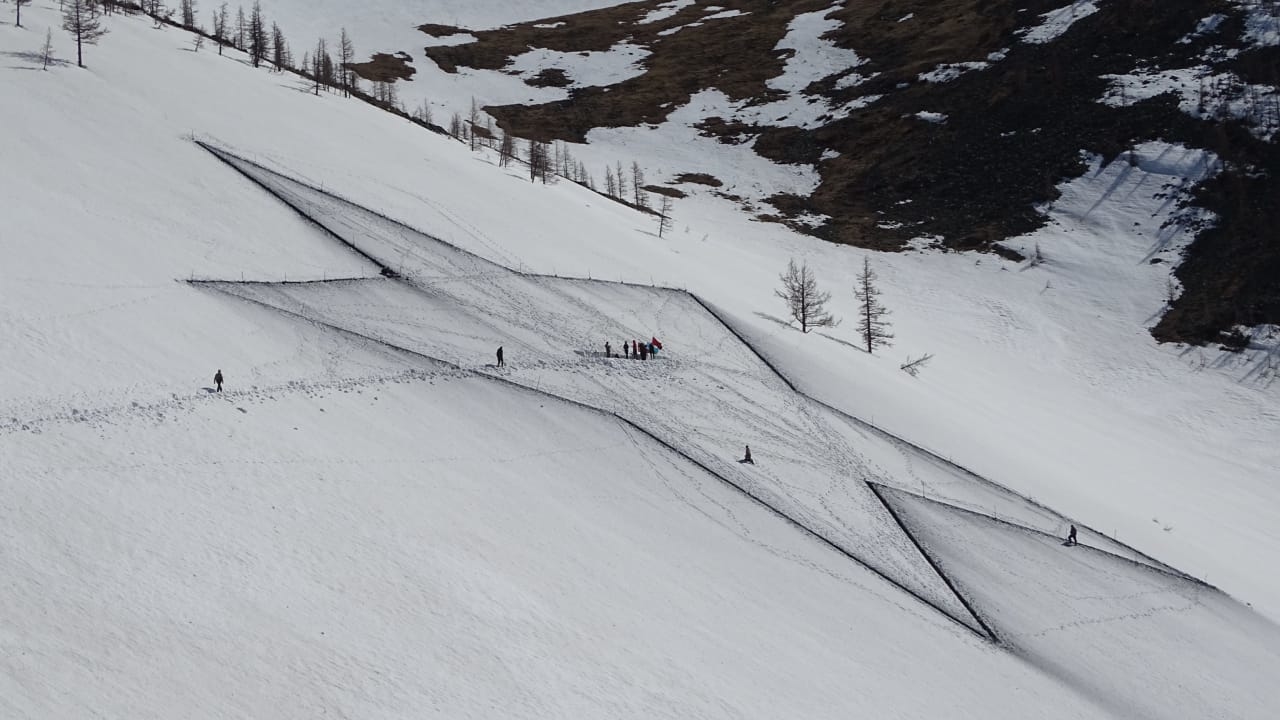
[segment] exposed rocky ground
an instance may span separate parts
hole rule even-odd
[[[648,49],[642,73],[611,85],[570,87],[568,99],[541,104],[487,107],[503,129],[524,138],[582,142],[591,129],[661,123],[699,91],[715,88],[743,108],[762,107],[784,95],[771,80],[783,74],[793,50],[778,47],[799,15],[819,12],[831,26],[821,40],[856,54],[857,61],[799,90],[808,101],[833,109],[806,120],[766,118],[763,113],[705,117],[696,127],[724,142],[745,144],[772,161],[813,165],[822,179],[813,194],[770,197],[777,219],[830,241],[891,251],[923,237],[946,249],[1011,253],[999,241],[1032,230],[1046,221],[1037,208],[1057,197],[1056,184],[1083,172],[1082,152],[1115,159],[1143,140],[1162,139],[1214,151],[1222,161],[1220,174],[1194,188],[1170,189],[1179,201],[1213,213],[1177,271],[1184,291],[1152,331],[1160,341],[1231,342],[1235,325],[1280,324],[1280,242],[1275,131],[1280,102],[1265,90],[1280,85],[1280,47],[1259,42],[1245,30],[1248,16],[1276,18],[1274,4],[1209,0],[1113,0],[1064,6],[1063,0],[899,0],[833,4],[828,0],[722,0],[682,5],[649,1],[474,33],[475,42],[428,47],[427,54],[446,72],[463,68],[501,70],[530,48],[572,53],[605,51],[623,42]],[[1034,43],[1027,33],[1053,11],[1069,13],[1069,30]],[[1177,73],[1193,90],[1147,97],[1142,88]],[[553,69],[524,77],[533,86],[571,86],[563,71]],[[463,29],[432,25],[421,29],[434,36],[454,35]]]

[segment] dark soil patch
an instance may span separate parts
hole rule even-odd
[[[676,176],[674,181],[678,183],[696,184],[705,185],[711,187],[719,187],[723,186],[723,182],[714,176],[706,173],[683,173]]]
[[[469,33],[471,31],[461,28],[447,25],[426,23],[418,26],[417,30],[434,37],[446,37],[454,35]]]
[[[525,80],[526,84],[535,87],[566,87],[571,84],[571,81],[563,70],[558,68],[545,68],[536,75]]]
[[[412,57],[402,52],[397,54],[375,53],[369,61],[362,63],[352,63],[347,66],[362,79],[373,82],[391,82],[410,79],[416,71],[412,64]]]
[[[687,197],[687,193],[675,188],[655,185],[646,185],[641,187],[648,192],[662,196],[674,198],[683,198]]]

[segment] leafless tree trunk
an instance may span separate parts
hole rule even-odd
[[[213,33],[214,39],[218,46],[219,55],[222,56],[224,47],[228,42],[227,32],[229,19],[227,2],[223,2],[219,8],[213,15]]]
[[[918,376],[919,372],[924,368],[933,357],[932,353],[927,353],[918,358],[912,359],[908,357],[907,361],[900,365],[900,369],[914,377]]]
[[[499,167],[506,167],[515,156],[515,146],[514,139],[512,135],[504,131],[502,135],[501,142],[499,148]]]
[[[875,348],[893,345],[890,341],[894,336],[889,330],[889,322],[883,318],[890,313],[879,299],[881,293],[876,283],[877,275],[870,269],[869,258],[864,257],[864,266],[856,281],[855,294],[861,303],[859,311],[859,330],[868,354],[873,353]]]
[[[46,33],[46,39],[41,51],[43,69],[47,70],[49,66],[53,61],[54,57],[53,52],[51,28],[47,28]]]
[[[62,28],[75,37],[77,50],[77,66],[84,68],[82,48],[84,44],[96,44],[97,40],[107,32],[102,26],[92,0],[65,0],[63,7],[63,19]]]
[[[21,22],[21,10],[24,5],[30,4],[31,0],[14,0],[16,13],[15,24],[16,27],[22,27]]]
[[[317,43],[311,62],[314,81],[313,93],[318,96],[321,85],[324,81],[326,69],[326,65],[329,65],[331,70],[331,60],[328,54],[326,41],[321,37]]]
[[[273,21],[271,31],[272,39],[273,63],[277,71],[283,71],[284,68],[292,66],[292,61],[287,41],[278,25]]]
[[[643,189],[645,181],[642,169],[636,161],[632,162],[632,183],[634,194],[634,201],[637,206],[643,208],[648,207],[647,199],[647,195]]]
[[[479,106],[474,96],[471,99],[468,119],[469,139],[470,150],[475,151],[478,147],[478,137],[476,132],[480,119],[480,111]]]
[[[181,0],[180,9],[182,21],[182,25],[185,29],[192,30],[196,30],[196,0]]]
[[[352,89],[350,64],[354,62],[355,56],[355,51],[353,43],[345,28],[342,28],[340,34],[339,67],[341,87],[345,96],[349,97]]]
[[[259,0],[255,0],[252,7],[248,33],[249,49],[252,63],[255,68],[260,66],[262,61],[266,58],[269,44],[269,38],[263,14]]]
[[[802,332],[806,333],[813,327],[833,327],[840,322],[825,311],[825,305],[830,299],[830,294],[819,290],[814,273],[807,267],[807,262],[798,267],[792,258],[785,272],[779,275],[784,287],[774,293],[787,303],[789,315],[800,324]]]
[[[658,216],[659,239],[663,237],[666,231],[670,230],[672,223],[671,213],[672,205],[672,200],[669,196],[663,195]]]

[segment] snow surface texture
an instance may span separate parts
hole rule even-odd
[[[1223,595],[1200,584],[1140,566],[1083,545],[1064,550],[1061,539],[886,488],[883,494],[924,548],[980,610],[1012,650],[1127,718],[1208,717],[1253,717],[1259,708],[1280,706],[1280,686],[1273,681],[1280,662],[1280,629]],[[1149,693],[1133,693],[1135,687],[1148,688]]]
[[[0,98],[1,125],[0,222],[0,529],[0,709],[4,717],[840,717],[1057,718],[1122,717],[946,619],[645,436],[601,415],[428,360],[178,282],[196,276],[272,281],[378,275],[376,265],[337,245],[189,141],[191,132],[217,137],[253,156],[511,268],[687,287],[711,304],[801,388],[1172,563],[1277,617],[1280,593],[1275,574],[1277,389],[1257,372],[1259,354],[1156,346],[1141,329],[1159,309],[1170,265],[1161,230],[1175,208],[1166,186],[1205,159],[1196,152],[1149,146],[1064,186],[1049,228],[1014,243],[1045,250],[1037,267],[951,254],[874,255],[898,338],[890,352],[866,356],[849,325],[805,336],[777,321],[776,276],[792,255],[819,269],[837,316],[856,308],[847,287],[865,255],[753,222],[696,196],[677,202],[675,232],[658,240],[650,219],[567,183],[541,187],[452,142],[351,100],[307,94],[296,79],[250,68],[239,53],[191,52],[190,36],[118,14],[104,20],[111,34],[85,51],[89,69],[32,67],[48,26],[59,58],[73,53],[50,2],[24,7],[24,30],[0,23]],[[1059,514],[1030,509],[914,452],[855,439],[874,432],[855,422],[840,431],[883,479],[1060,536]],[[898,371],[903,356],[938,353],[920,378]],[[229,380],[222,398],[205,392],[219,365]],[[1248,716],[1270,716],[1263,692]],[[312,20],[328,32],[340,24],[317,12]],[[1253,672],[1228,657],[1220,671]]]
[[[1031,578],[1005,554],[1012,543],[989,542],[979,562],[967,561],[975,543],[955,532],[953,519],[921,511],[949,507],[896,490],[874,488],[858,501],[850,477],[872,478],[867,461],[845,448],[861,447],[872,457],[889,455],[882,446],[895,438],[875,437],[849,417],[857,438],[838,433],[834,417],[816,415],[823,408],[768,398],[790,390],[771,382],[773,373],[681,292],[517,275],[370,212],[218,150],[219,156],[335,235],[383,265],[398,257],[394,273],[404,278],[285,284],[209,283],[213,288],[428,356],[482,355],[485,338],[507,338],[510,366],[483,371],[626,418],[664,444],[826,539],[956,620],[973,609],[1001,643],[1125,717],[1170,717],[1194,702],[1225,717],[1249,717],[1280,665],[1280,630],[1215,589],[1119,548],[1128,558],[1106,552],[1116,544],[1091,532],[1077,551],[1097,553],[1056,572],[1057,583]],[[1062,566],[1060,535],[1030,530],[1023,521],[1061,526],[1064,519],[900,442],[897,448],[908,462],[931,462],[924,475],[952,479],[954,494],[977,506],[998,497],[1017,526],[953,507],[946,512],[1041,538],[1035,567]],[[670,344],[655,361],[631,361],[573,348],[589,347],[594,337],[634,334],[636,327],[655,328]],[[736,471],[716,450],[733,442],[722,434],[728,418],[768,447],[788,450]],[[1243,635],[1248,638],[1249,673],[1219,670]],[[927,585],[928,571],[909,550],[923,548],[933,568],[940,562],[946,587]],[[1170,656],[1188,636],[1197,639],[1175,662],[1151,667],[1148,658]],[[1134,676],[1142,687],[1176,687],[1181,692],[1133,695]],[[965,606],[958,608],[948,594],[958,583]],[[835,484],[807,488],[810,478],[836,478]],[[892,512],[887,520],[874,501],[887,497]],[[1100,625],[1126,622],[1124,635]],[[986,566],[993,563],[1012,577],[1003,579]],[[895,551],[895,537],[910,544]],[[866,558],[868,545],[880,551]]]
[[[1098,11],[1096,3],[1092,0],[1073,0],[1070,4],[1042,15],[1040,24],[1019,32],[1025,42],[1036,44],[1048,43],[1066,33],[1075,22]]]

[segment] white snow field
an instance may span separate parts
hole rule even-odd
[[[1145,261],[1180,239],[1156,234],[1170,211],[1156,195],[1204,160],[1194,151],[1144,146],[1140,165],[1103,167],[1068,188],[1040,242],[1048,260],[1034,269],[960,255],[875,256],[899,338],[890,354],[862,354],[849,326],[803,335],[777,322],[776,275],[792,254],[809,260],[849,315],[848,281],[864,255],[758,224],[696,197],[677,204],[677,232],[659,240],[651,220],[569,184],[536,186],[484,156],[357,102],[310,94],[293,78],[250,68],[237,53],[192,52],[187,35],[117,15],[81,70],[64,64],[42,72],[32,54],[58,19],[54,2],[24,7],[24,29],[0,23],[0,617],[0,716],[17,718],[630,717],[1265,718],[1275,709],[1280,583],[1269,570],[1276,540],[1275,389],[1206,349],[1203,369],[1145,335],[1168,269]],[[602,343],[656,335],[667,346],[655,361],[605,360]],[[260,185],[192,141],[194,135],[251,160]],[[918,379],[897,371],[903,355],[938,354]],[[1077,549],[1055,544],[1068,522],[1095,528]],[[227,376],[226,393],[208,387],[216,368]],[[758,464],[732,463],[749,442]],[[66,35],[54,34],[59,57],[72,56]],[[511,366],[488,367],[500,343]]]
[[[1007,243],[1029,254],[1038,246],[1045,261],[1034,266],[963,254],[911,253],[874,257],[897,338],[881,359],[858,353],[852,281],[865,253],[855,249],[831,247],[751,219],[706,188],[683,184],[690,197],[675,202],[676,233],[656,243],[638,218],[639,234],[596,227],[606,213],[595,198],[581,199],[574,231],[547,233],[533,217],[542,207],[522,207],[519,213],[494,213],[487,193],[422,196],[416,172],[393,181],[398,163],[356,158],[331,171],[322,160],[294,158],[284,169],[491,259],[517,269],[687,287],[724,310],[802,389],[1101,529],[1191,574],[1208,580],[1280,620],[1280,577],[1271,571],[1280,518],[1276,470],[1280,464],[1280,328],[1255,328],[1254,346],[1239,355],[1212,348],[1160,346],[1147,334],[1165,309],[1171,274],[1189,237],[1172,221],[1182,191],[1212,168],[1213,158],[1200,150],[1151,142],[1106,167],[1090,157],[1091,172],[1062,186],[1063,197],[1048,209],[1049,227]],[[727,145],[701,135],[693,125],[710,116],[732,118],[746,112],[717,90],[704,90],[656,127],[596,129],[573,152],[600,179],[603,164],[640,162],[650,183],[660,184],[683,172],[707,172],[725,183],[714,191],[758,199],[782,192],[807,194],[818,182],[811,167],[773,164],[750,152],[750,143]],[[419,72],[400,91],[409,108],[426,99],[441,118],[479,103],[543,102],[561,97],[565,89],[529,87],[503,71],[444,73],[400,34],[399,0],[377,0],[366,5],[390,9],[347,17],[341,5],[274,0],[268,10],[288,28],[305,21],[313,34],[349,27],[361,51],[409,51]],[[819,281],[834,294],[832,309],[846,324],[834,331],[803,335],[776,322],[783,310],[772,290],[792,255],[820,269]],[[585,9],[588,3],[457,3],[440,0],[422,6],[426,19],[483,29]],[[857,79],[852,58],[832,58],[828,44],[800,23],[788,40],[796,65]],[[1027,16],[1028,40],[1048,41],[1094,10],[1092,2],[1066,1],[1048,14]],[[1253,10],[1245,33],[1263,45],[1276,39],[1262,24],[1266,11]],[[936,356],[921,378],[905,377],[897,365],[930,352]],[[573,78],[578,84],[608,83],[611,64],[593,80],[586,66]],[[795,93],[789,117],[802,118],[815,107]],[[452,170],[487,184],[488,169],[469,166]],[[690,6],[682,0],[654,5],[658,14]],[[270,150],[255,142],[240,149],[261,154]],[[517,255],[494,236],[520,243]],[[867,95],[850,103],[860,107],[876,101]]]

